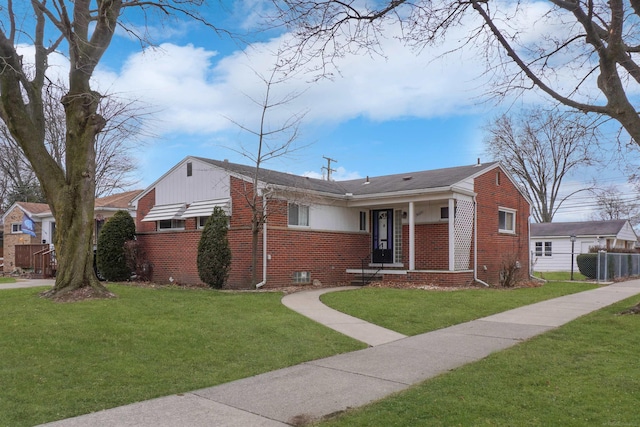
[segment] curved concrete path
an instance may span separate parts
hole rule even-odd
[[[318,290],[304,291],[288,294],[282,298],[282,303],[289,308],[313,320],[352,338],[363,342],[371,346],[375,346],[395,341],[406,337],[405,335],[395,332],[343,313],[328,307],[320,301],[320,296],[329,292],[357,289],[359,288],[354,286],[345,287],[327,288]]]
[[[503,350],[589,313],[640,293],[640,280],[633,280],[533,304],[440,330],[396,340],[362,350],[321,359],[196,391],[149,400],[47,424],[51,427],[165,427],[183,426],[198,427],[277,426],[298,425],[350,408],[362,406],[461,366],[481,359],[494,352]],[[289,305],[307,305],[304,296],[287,299]],[[315,303],[303,310],[321,319],[321,315],[314,312]]]

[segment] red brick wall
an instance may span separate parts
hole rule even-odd
[[[511,258],[520,262],[519,277],[528,278],[529,254],[529,248],[528,221],[530,209],[529,204],[514,185],[500,169],[494,169],[475,179],[475,190],[477,194],[477,206],[478,270],[477,274],[479,279],[490,284],[498,284],[503,262]],[[498,207],[516,209],[516,234],[498,233]],[[500,174],[499,185],[496,179],[498,172]]]
[[[402,283],[420,283],[424,285],[452,287],[457,287],[470,285],[474,282],[473,272],[466,271],[464,272],[422,272],[415,271],[409,272],[405,275],[399,274],[383,274],[383,280],[387,282]]]
[[[415,226],[415,268],[418,270],[448,270],[449,266],[448,233],[448,223],[435,223],[433,224],[420,224]],[[409,229],[408,225],[403,225],[403,230],[402,234],[403,238],[403,261],[405,268],[409,268]]]
[[[318,280],[324,284],[337,284],[350,279],[345,272],[347,268],[359,268],[361,259],[369,254],[370,234],[330,232],[291,228],[287,227],[287,202],[282,200],[271,200],[268,205],[267,246],[269,256],[266,287],[286,286],[293,284],[293,273],[297,271],[309,271],[311,281]],[[155,192],[151,191],[139,201],[137,214],[138,238],[144,247],[148,258],[152,265],[152,280],[159,283],[168,283],[170,276],[176,283],[191,284],[201,284],[197,270],[197,247],[201,232],[196,229],[196,218],[188,220],[184,231],[155,232],[155,223],[140,222],[155,203]],[[251,280],[251,210],[244,196],[251,193],[251,184],[232,177],[230,183],[232,199],[232,215],[230,219],[229,241],[232,252],[232,265],[227,287],[236,288],[247,288]],[[258,240],[257,281],[262,280],[263,234],[261,229]]]

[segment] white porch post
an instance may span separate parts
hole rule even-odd
[[[448,232],[449,242],[448,246],[449,252],[449,270],[454,272],[455,268],[455,199],[448,199]]]
[[[415,215],[414,202],[409,202],[409,210],[408,214],[409,218],[409,270],[415,270]]]

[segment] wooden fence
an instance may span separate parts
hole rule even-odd
[[[15,245],[15,266],[19,268],[32,270],[34,274],[40,275],[43,277],[52,277],[55,273],[55,258],[53,250],[51,250],[49,244],[31,244],[27,245]]]

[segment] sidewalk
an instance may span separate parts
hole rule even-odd
[[[55,284],[55,279],[17,279],[16,283],[6,283],[0,284],[0,290],[7,289],[29,288],[32,287],[48,286],[50,287]]]
[[[494,352],[502,350],[589,313],[640,293],[640,280],[634,280],[541,302],[436,331],[415,336],[395,339],[386,329],[369,328],[365,323],[317,304],[320,290],[288,295],[283,301],[288,307],[295,306],[296,310],[357,339],[375,341],[375,330],[381,333],[383,343],[366,349],[313,361],[217,386],[179,395],[169,396],[46,424],[51,427],[124,426],[222,426],[278,426],[295,425],[378,400],[447,371],[483,358]]]

